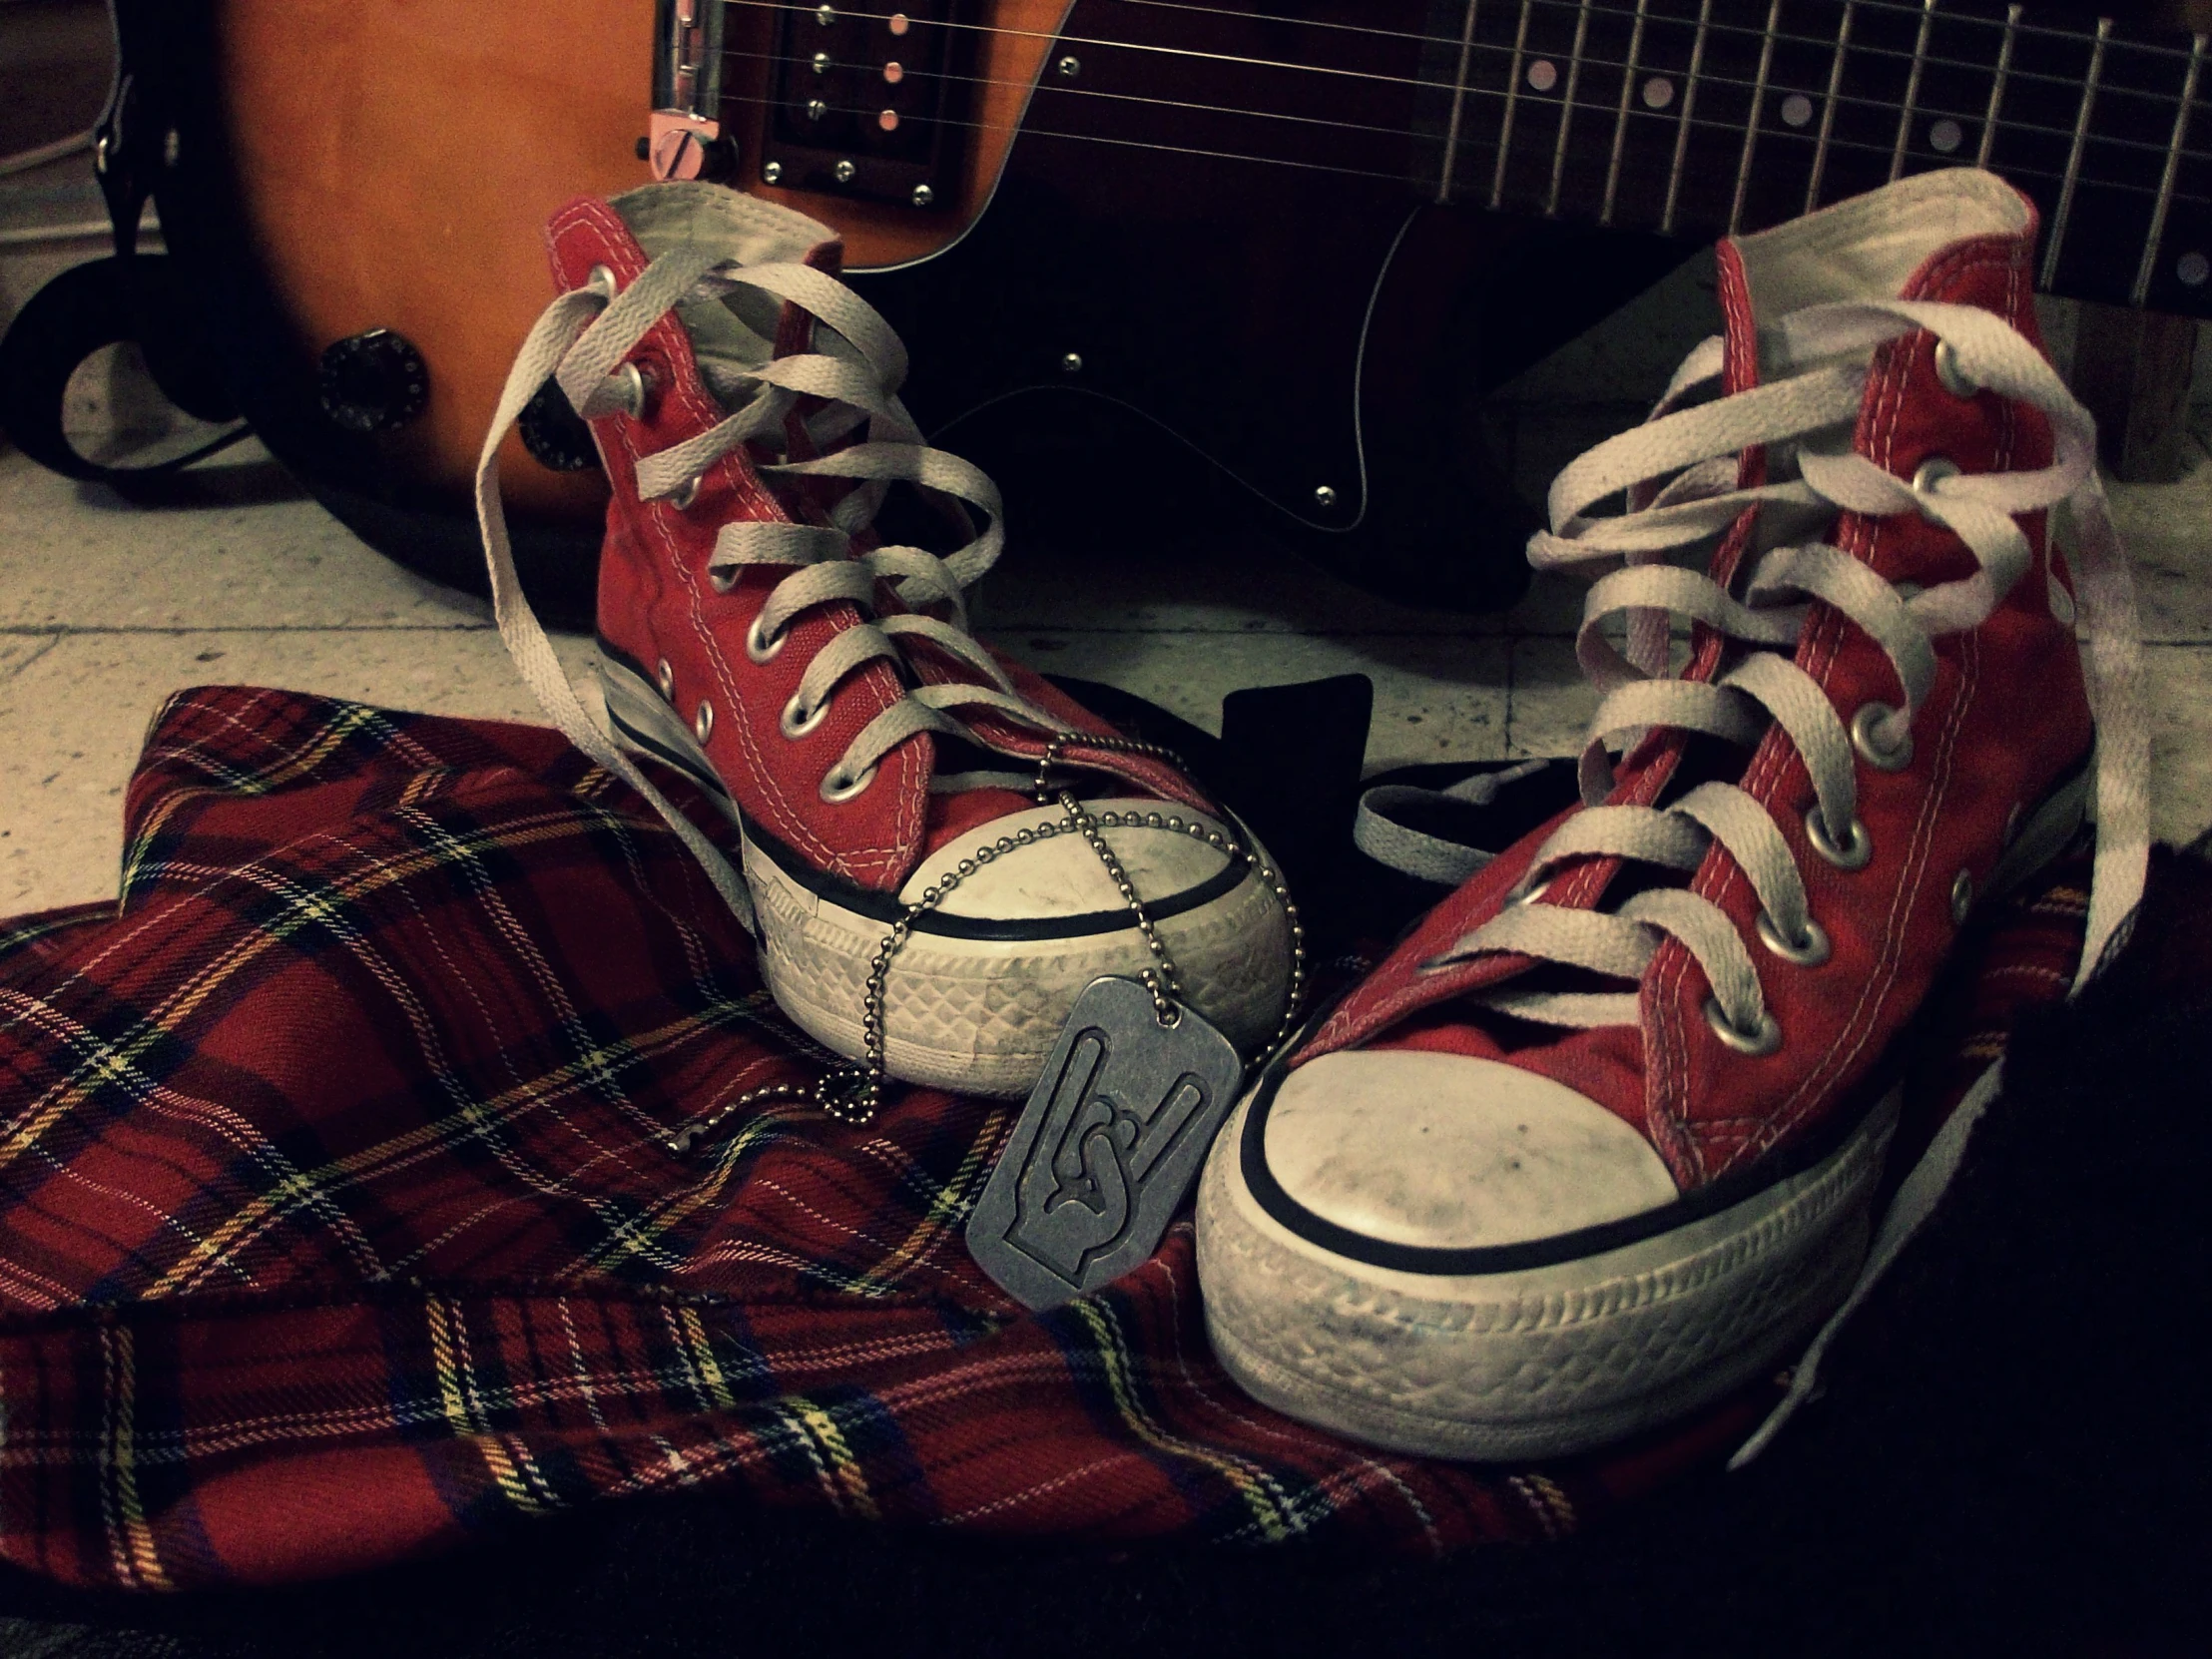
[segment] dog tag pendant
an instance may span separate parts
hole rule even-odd
[[[1229,1040],[1187,1006],[1172,1026],[1161,1023],[1149,988],[1133,978],[1102,976],[1082,991],[966,1227],[971,1256],[998,1285],[1035,1312],[1056,1307],[1108,1284],[1149,1258],[1190,1189],[1242,1082],[1243,1064]]]

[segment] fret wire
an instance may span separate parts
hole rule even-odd
[[[1685,80],[1684,93],[1660,229],[1662,234],[1673,234],[1699,75],[1708,34],[1713,0],[1701,0],[1689,67]]]
[[[1071,36],[1063,37],[1068,43],[1118,47],[1235,63],[1243,66],[1321,74],[1370,82],[1418,88],[1426,84],[1413,78],[1301,63],[1226,55],[1183,52],[1132,43],[1102,40],[1086,41]],[[1181,100],[1147,99],[1133,95],[1100,93],[1094,89],[1071,87],[1053,89],[1062,95],[1110,98],[1117,102],[1146,103],[1270,119],[1301,120],[1311,124],[1329,124],[1311,118],[1289,117],[1278,112],[1196,104]],[[2108,149],[2132,150],[2164,156],[2164,146],[2155,142],[2105,136],[2098,141]],[[723,56],[777,62],[804,63],[810,60],[725,47]],[[952,76],[929,71],[930,79],[959,81],[974,85],[1011,85],[1011,81],[985,76]],[[2011,72],[2008,79],[2072,86],[2067,78],[2028,71]],[[2018,132],[2070,137],[2068,129],[2046,127],[2032,122],[2016,121],[2009,125]],[[2111,97],[2139,97],[2165,103],[2163,95],[2118,86],[2102,89],[2102,93]],[[1984,65],[1959,60],[1932,57],[1927,61],[1934,66],[1982,73]],[[1909,54],[1860,43],[1859,56],[1909,59]],[[1863,108],[1888,107],[1886,99],[1846,96],[1842,102]],[[1831,45],[1825,40],[1779,33],[1775,38],[1784,44]],[[1704,77],[1710,84],[1731,88],[1748,88],[1752,83],[1716,75]],[[1752,35],[1761,33],[1754,28],[1713,23],[1712,31]],[[1970,112],[1932,108],[1918,113],[1950,116],[1960,120],[1974,119]],[[2212,160],[2212,152],[2185,152],[2185,160]],[[1874,0],[1857,0],[1860,7],[1896,11],[1898,6],[1876,6]],[[1474,50],[1504,53],[1512,49],[1487,46],[1477,40]],[[1569,0],[1524,0],[1524,4],[1565,4]],[[723,0],[723,4],[763,4],[766,0]],[[1368,31],[1375,33],[1392,33],[1394,38],[1431,39],[1424,36],[1397,36],[1390,31]],[[2128,50],[2148,50],[2133,42],[2121,42]],[[2025,33],[2056,34],[2056,30],[2021,30]],[[2059,36],[2075,42],[2094,37]],[[2171,55],[2186,61],[2186,54],[2176,50]],[[1603,60],[1592,60],[1602,67],[1612,67]],[[923,72],[909,72],[910,78],[919,78]],[[1250,18],[1250,13],[1234,13],[1239,18]],[[1995,27],[1994,20],[1964,19],[1975,22],[1988,21]],[[1479,93],[1485,97],[1497,97],[1498,93]]]
[[[2018,22],[2023,8],[2019,3],[2008,5],[1994,76],[1984,116],[1975,166],[1987,169],[1997,128],[2000,106],[2010,68]]]
[[[2077,44],[2092,38],[2077,29],[2069,29],[2047,24],[2022,23],[2018,28],[2021,34],[2042,36]],[[1861,0],[1871,10],[1902,13],[1919,11],[1917,5],[1900,3],[1896,0]],[[2184,60],[2188,54],[2181,48],[2145,45],[2141,49]],[[1965,20],[1995,24],[1993,19],[1977,18]],[[2177,29],[2168,33],[2180,33]]]
[[[2062,179],[2049,242],[2046,248],[2038,285],[2047,290],[2053,281],[2076,187],[2079,168],[2111,26],[2110,19],[2099,19],[2086,78],[2078,108],[2071,148]]]
[[[2145,305],[2165,228],[2190,115],[2199,80],[2206,38],[2201,32],[2194,37],[2149,230],[2131,290],[2131,302],[2138,306]]]
[[[1453,95],[1448,118],[1441,175],[1436,201],[1438,205],[1448,205],[1455,171],[1463,109],[1467,88],[1467,75],[1471,52],[1478,0],[1467,0],[1460,41]]]
[[[1506,101],[1502,117],[1498,153],[1494,167],[1489,207],[1494,210],[1501,206],[1512,132],[1515,120],[1525,47],[1533,0],[1522,0],[1505,96]]]
[[[1076,37],[1051,30],[1019,29],[949,20],[937,20],[929,26],[985,35],[996,34],[1101,47],[1138,46],[1143,43]],[[1309,18],[1295,20],[1300,28],[1449,47],[1454,42],[1448,37],[1435,37],[1416,30],[1391,29]],[[1248,10],[1188,3],[1184,0],[1121,0],[1121,4],[1228,18],[1238,22],[1252,22],[1256,14]],[[727,6],[745,6],[753,10],[815,12],[811,0],[721,0]],[[2019,32],[2077,43],[2092,38],[2080,31],[2049,24],[2022,23]],[[1866,11],[1918,15],[1922,7],[1917,0],[1859,0]],[[2131,48],[2185,62],[2189,55],[2185,48],[2129,40]],[[859,20],[885,21],[895,14],[849,9],[842,15]],[[1714,27],[1723,32],[1758,34],[1753,26],[1721,23]],[[1578,4],[1580,0],[1534,0],[1540,7],[1563,9]],[[1996,19],[1970,16],[1955,17],[1951,21],[2000,27]],[[1784,35],[1781,39],[1825,46],[1826,40]]]
[[[1804,203],[1804,211],[1809,214],[1817,209],[1837,111],[1841,100],[1841,83],[1858,0],[1847,0],[1840,20],[1829,77],[1814,161]]]
[[[1286,166],[1305,171],[1403,184],[1403,172],[1343,166],[1292,158],[1126,138],[1052,128],[1025,122],[1022,131],[1026,136],[1265,166]],[[1299,117],[1270,117],[1307,125],[1402,138],[1402,129]],[[2092,182],[2106,193],[2155,198],[2155,186],[2113,182]],[[2009,168],[2006,173],[2013,179],[2056,184],[2062,176],[2039,169]],[[1886,156],[1888,147],[1844,140],[1835,145],[1839,151]],[[777,101],[756,96],[725,95],[724,108],[739,104],[775,108]],[[1705,120],[1694,124],[1710,133],[1736,135],[1737,127],[1726,120]],[[2174,202],[2212,209],[2212,198],[2177,192]],[[873,116],[874,106],[830,105],[836,114]],[[1205,113],[1249,116],[1268,113],[1180,105]],[[940,123],[973,131],[984,131],[986,123],[972,118]],[[2190,152],[2184,159],[2205,160],[2201,154]]]
[[[1207,104],[1186,100],[1153,98],[1092,88],[1053,86],[1054,96],[1118,104],[1140,105],[1215,115],[1403,138],[1403,127],[1344,121],[1271,110]],[[2104,136],[2097,141],[2107,150],[2134,151],[2164,157],[2166,146],[2156,142]],[[810,59],[725,48],[724,57],[803,66]],[[2015,121],[2004,124],[2012,132],[2070,138],[2070,129],[2053,128],[2026,121]],[[984,76],[948,76],[932,72],[933,78],[980,86],[1008,86],[1015,82]],[[2154,185],[2135,186],[2115,181],[2094,181],[2099,188],[2154,196]],[[1888,147],[1845,141],[1836,144],[1837,150],[1888,155]],[[1703,83],[1735,89],[1749,88],[1753,83],[1716,75],[1703,75]],[[1843,96],[1841,104],[1870,109],[1887,105],[1879,98]],[[1726,121],[1705,121],[1692,124],[1712,132],[1737,132],[1736,126]],[[1975,119],[1971,113],[1932,107],[1921,112],[1964,120]],[[1400,77],[1370,76],[1366,78],[1414,88],[1426,84]],[[2030,170],[2008,169],[2021,177],[2056,180],[2063,175]],[[873,116],[876,108],[838,105],[835,113]],[[1468,90],[1476,98],[1493,99],[1511,95],[1470,86]],[[2184,161],[2212,161],[2212,152],[2183,150]],[[2100,95],[2118,95],[2127,88],[2100,88]],[[770,101],[727,97],[725,103]],[[979,128],[984,124],[971,121],[948,124]],[[1325,171],[1363,172],[1358,169],[1321,168]],[[1586,59],[1602,67],[1612,67],[1602,59]],[[1174,151],[1183,147],[1164,145],[1154,147]],[[911,71],[908,78],[919,78],[922,72]],[[1084,137],[1076,134],[1055,134],[1062,137]],[[1856,0],[1863,8],[1869,0]],[[727,5],[739,0],[723,0]]]
[[[2094,38],[2088,32],[2016,21],[2020,8],[2012,7],[2008,14],[2016,20],[2010,24],[1991,17],[1951,15],[1949,22],[2081,44]],[[1037,31],[993,30],[986,26],[946,23],[938,26],[1063,40],[1068,44],[1176,53],[1183,56],[1217,57],[1223,56],[1129,41],[1054,35]],[[1407,41],[1418,44],[1451,46],[1451,39],[1412,32],[1300,18],[1299,27]],[[1224,8],[1170,5],[1169,0],[1122,0],[1122,4],[1145,4],[1251,21],[1256,14]],[[1857,0],[1865,11],[1922,16],[1926,0],[1903,4],[1890,0]],[[2131,51],[2187,61],[2186,49],[2158,45],[2155,41],[2130,40],[2122,42]],[[1759,26],[1715,20],[1710,27],[1715,35],[1763,36]],[[1861,47],[1861,56],[1909,60],[1914,55],[1902,49],[1866,44]],[[724,4],[746,4],[774,10],[812,10],[787,0],[724,0]],[[1827,38],[1784,32],[1775,34],[1779,43],[1826,47]],[[1978,71],[1986,65],[1962,59],[1930,57],[1931,66]],[[1579,7],[1580,0],[1531,0],[1536,9],[1552,11]],[[1293,69],[1317,67],[1227,56],[1224,61]],[[2072,86],[2066,77],[2023,71],[2019,78]],[[1503,53],[1509,48],[1476,43],[1476,50]],[[852,12],[847,15],[869,19],[879,14]],[[2116,95],[2133,89],[2106,89]]]
[[[1978,73],[1989,67],[1983,62],[1929,54],[1924,61],[1928,67]],[[1903,49],[1863,43],[1859,55],[1867,59],[1886,59],[1912,63],[1915,54]],[[2030,70],[2020,70],[2016,77],[2023,82],[2039,82],[2052,87],[2072,87],[2079,84],[2066,77]],[[2131,87],[2116,86],[2108,89],[2112,96],[2163,101],[2163,95]],[[1782,33],[1777,38],[1784,45],[1826,46],[1824,39]],[[2124,41],[2117,43],[2137,53],[2147,50],[2135,42]],[[1753,35],[1759,31],[1739,26],[1730,32]],[[2093,39],[2089,34],[2073,38],[2076,44]],[[1951,22],[1981,22],[1986,20],[1950,18]],[[1716,34],[1727,26],[1716,25]],[[1991,27],[2002,27],[1989,19]]]
[[[1921,69],[1928,61],[1928,32],[1936,26],[1936,0],[1923,0],[1921,7],[1921,32],[1913,44],[1913,72],[1905,78],[1905,105],[1898,113],[1898,141],[1890,150],[1890,183],[1896,184],[1900,174],[1905,172],[1905,150],[1913,141],[1913,107],[1921,99]]]
[[[1635,16],[1623,70],[1622,84],[1598,225],[1607,226],[1611,223],[1623,159],[1627,125],[1639,67],[1639,59],[1649,0],[1637,0]]]
[[[1909,64],[1919,55],[1931,67],[1979,72],[1987,67],[1984,62],[1922,53],[1863,41],[1859,54],[1865,58],[1899,60]],[[1764,38],[1766,31],[1757,26],[1716,20],[1711,26],[1712,34]],[[2048,35],[2075,44],[2090,42],[2094,37],[2088,32],[2069,33],[2020,24],[2012,33]],[[1994,18],[1950,14],[1945,20],[1955,25],[1972,25],[2006,33],[2006,23]],[[1773,37],[1781,44],[1825,47],[1832,43],[1826,38],[1778,30]],[[2118,42],[2130,51],[2187,59],[2183,50],[2162,48],[2148,42],[2130,40]],[[2033,71],[2021,71],[2019,79],[2072,87],[2075,83],[2065,76]],[[1862,10],[1898,12],[1908,8],[1881,4],[1876,0],[1859,0]],[[2112,94],[2151,97],[2161,96],[2131,88],[2108,88]],[[1534,0],[1538,6],[1549,8],[1577,4],[1579,0]],[[1920,19],[1925,7],[1918,3],[1909,9]],[[2022,8],[2014,6],[2009,11],[2015,18]]]
[[[1571,119],[1575,108],[1575,92],[1582,63],[1592,0],[1582,0],[1572,42],[1544,212],[1547,217],[1556,215],[1561,191]]]
[[[1763,116],[1764,99],[1768,88],[1775,42],[1775,27],[1779,21],[1782,0],[1770,0],[1768,23],[1752,90],[1749,114],[1739,160],[1728,224],[1728,234],[1733,237],[1740,229],[1743,209],[1749,187],[1753,158]]]

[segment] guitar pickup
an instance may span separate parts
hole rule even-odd
[[[975,30],[964,0],[915,0],[906,10],[888,14],[849,12],[832,5],[786,7],[780,18],[770,81],[771,108],[761,160],[761,177],[772,185],[924,208],[952,205],[960,178],[974,99]]]

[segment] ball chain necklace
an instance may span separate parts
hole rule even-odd
[[[670,1152],[686,1153],[730,1118],[776,1100],[813,1105],[836,1121],[856,1127],[871,1121],[881,1105],[885,1076],[885,990],[892,961],[920,919],[939,907],[965,880],[1000,859],[1063,834],[1079,834],[1105,867],[1146,942],[1151,961],[1134,974],[1151,996],[1160,1026],[1173,1028],[1182,1018],[1184,997],[1179,971],[1157,926],[1103,831],[1139,828],[1187,834],[1246,864],[1282,905],[1292,941],[1292,978],[1284,1012],[1275,1031],[1250,1058],[1258,1058],[1282,1043],[1294,1029],[1307,975],[1307,954],[1302,916],[1281,874],[1236,836],[1167,811],[1091,813],[1068,788],[1055,785],[1051,775],[1069,744],[1161,761],[1179,771],[1187,771],[1172,750],[1130,739],[1061,732],[1049,739],[1040,758],[1033,792],[1039,805],[1058,804],[1064,816],[1057,822],[1028,827],[975,847],[936,877],[885,932],[870,961],[862,1004],[863,1061],[831,1067],[815,1085],[773,1084],[745,1093],[706,1118],[685,1126],[664,1142]]]

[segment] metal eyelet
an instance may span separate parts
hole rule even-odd
[[[1961,475],[1961,469],[1947,458],[1932,456],[1925,460],[1915,472],[1910,485],[1915,494],[1926,496],[1932,495],[1939,483]]]
[[[592,267],[585,285],[586,289],[612,299],[619,291],[618,280],[610,268],[602,264]]]
[[[1876,769],[1888,773],[1902,772],[1911,765],[1915,751],[1914,741],[1909,728],[1894,750],[1881,747],[1877,728],[1900,712],[1880,702],[1871,702],[1862,706],[1854,715],[1850,729],[1853,746],[1863,760]]]
[[[710,568],[707,574],[713,591],[719,594],[728,594],[737,586],[739,579],[739,570],[734,568]]]
[[[1715,997],[1708,997],[1704,1009],[1709,1024],[1725,1045],[1738,1052],[1754,1057],[1770,1055],[1779,1049],[1783,1038],[1779,1024],[1770,1011],[1761,1010],[1761,1024],[1755,1030],[1747,1032],[1736,1026]]]
[[[1871,835],[1861,820],[1854,818],[1846,841],[1841,845],[1832,837],[1817,803],[1806,812],[1805,823],[1808,836],[1816,852],[1833,866],[1848,871],[1863,869],[1871,861],[1874,851]]]
[[[828,699],[811,711],[802,711],[803,693],[795,693],[780,714],[779,728],[784,738],[793,741],[801,740],[818,728],[827,717],[830,707]]]
[[[633,419],[641,417],[644,410],[648,386],[647,377],[636,362],[625,362],[608,377],[616,383],[616,389],[620,400],[616,407],[622,413]]]
[[[689,510],[696,500],[700,491],[701,479],[698,475],[687,480],[675,491],[665,498],[670,506],[680,512]]]
[[[1805,919],[1803,937],[1793,940],[1783,934],[1768,911],[1761,909],[1754,926],[1762,944],[1773,954],[1799,967],[1814,968],[1825,964],[1832,956],[1832,941],[1824,929],[1809,917]]]
[[[711,704],[703,700],[698,707],[695,717],[694,730],[700,744],[704,745],[710,741],[714,727],[714,712]]]
[[[674,687],[674,671],[669,661],[665,657],[658,660],[656,672],[656,684],[664,699],[673,699]]]
[[[1950,893],[1950,912],[1954,925],[1962,926],[1970,913],[1974,897],[1974,884],[1969,872],[1962,869],[1955,876]]]
[[[2022,804],[2015,803],[2008,813],[2002,831],[2002,845],[2008,849],[2017,838],[2024,819],[2024,808]]]
[[[1984,388],[1963,370],[1956,348],[1949,340],[1938,340],[1934,350],[1934,367],[1936,378],[1944,390],[1961,399],[1971,399]]]
[[[756,619],[746,635],[745,648],[749,660],[756,665],[764,665],[774,661],[784,648],[789,634],[781,631],[772,639],[762,633],[762,624],[765,619],[765,609]]]
[[[1517,888],[1507,895],[1506,903],[1516,905],[1523,905],[1534,902],[1543,895],[1552,881],[1548,876],[1524,888]]]
[[[824,801],[830,804],[840,804],[850,800],[862,793],[871,785],[877,774],[877,766],[871,765],[855,778],[846,775],[841,767],[832,768],[822,780],[819,793]]]

